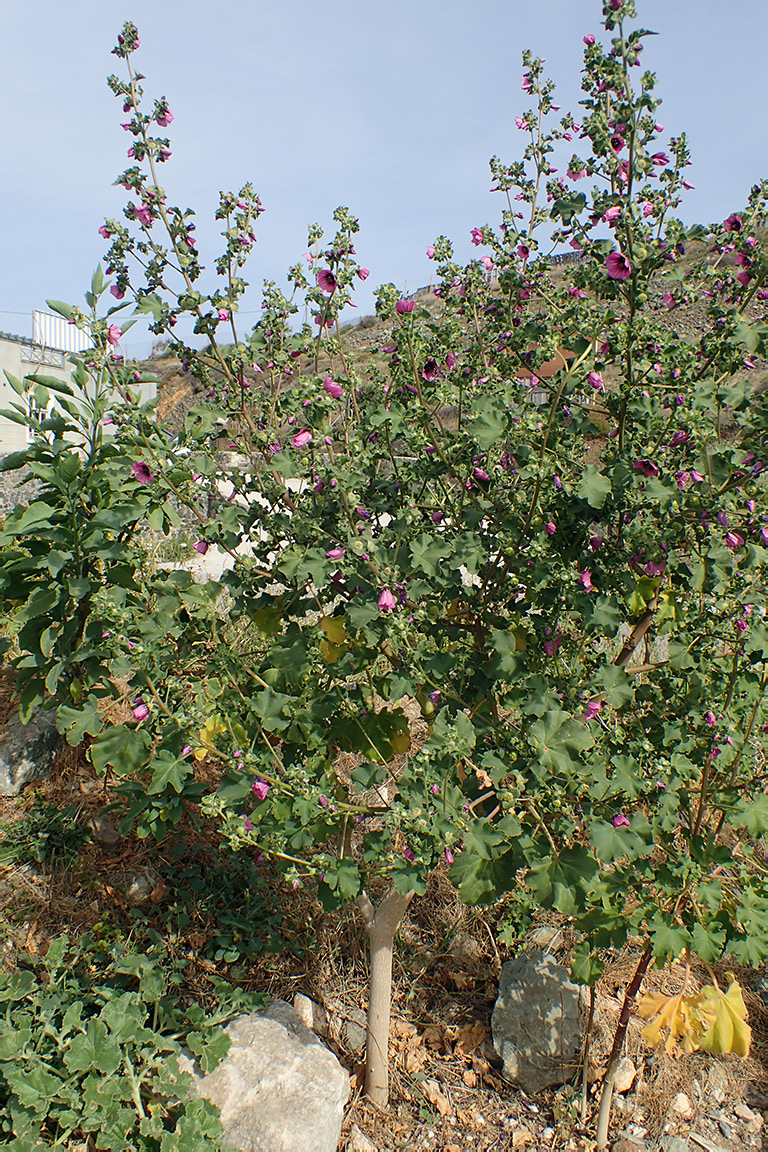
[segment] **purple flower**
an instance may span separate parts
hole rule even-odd
[[[591,550],[596,551],[600,549],[604,544],[604,538],[597,534],[595,534],[590,536],[589,542]]]
[[[453,864],[454,860],[454,856],[450,849],[446,847],[444,851],[444,855],[446,863],[449,867]]]
[[[135,209],[135,217],[141,224],[148,228],[153,224],[154,217],[151,211],[148,207],[143,205]]]
[[[308,429],[304,429],[293,436],[292,441],[295,448],[301,448],[308,445],[312,440],[312,432]]]
[[[590,371],[587,378],[588,382],[592,388],[598,391],[604,390],[604,385],[601,373],[596,371]]]
[[[606,263],[606,271],[609,278],[617,280],[626,280],[631,274],[631,265],[625,256],[619,252],[611,252],[607,258]]]
[[[395,308],[397,314],[402,315],[412,313],[414,309],[414,300],[400,299],[396,303]]]
[[[556,525],[554,521],[550,520],[546,523],[545,528],[546,532],[550,535],[554,535],[556,531]]]
[[[669,310],[673,309],[677,306],[677,302],[674,296],[671,292],[667,291],[662,294],[662,300],[665,305]]]
[[[122,335],[122,331],[120,327],[111,323],[107,330],[107,341],[109,345],[113,346],[117,345]]]
[[[318,803],[319,803],[321,807],[326,808],[328,807],[328,800],[325,795],[321,795],[318,799]]]
[[[341,385],[333,380],[331,376],[327,376],[323,383],[323,389],[331,396],[335,399],[339,399],[343,393],[343,389]]]
[[[670,447],[676,447],[689,441],[690,438],[688,433],[683,430],[677,430],[674,434],[670,441]]]
[[[428,382],[431,382],[437,379],[439,375],[439,371],[437,363],[434,358],[428,358],[424,365],[421,375],[424,380]]]
[[[378,607],[380,611],[393,611],[396,607],[396,600],[392,592],[388,589],[383,589],[378,600]]]
[[[161,113],[161,114],[156,117],[157,124],[162,127],[168,127],[174,119],[174,116],[170,109],[166,106]]]
[[[123,299],[125,295],[125,290],[120,289],[118,285],[112,285],[110,288],[110,292],[115,298],[119,300]]]
[[[194,749],[189,745],[185,745],[182,749],[181,753],[182,757],[186,757],[190,755]]]
[[[600,712],[602,705],[601,701],[597,700],[593,700],[588,702],[583,721],[588,722],[595,718]]]
[[[438,795],[440,791],[440,787],[438,783],[433,783],[430,787],[430,792],[434,795]]]
[[[356,274],[361,281],[366,280],[370,274],[370,270],[368,268],[364,268],[360,267],[362,268],[358,268]]]
[[[453,352],[449,352],[446,356],[445,361],[445,365],[448,370],[452,370],[456,363],[457,358]]]
[[[346,554],[346,549],[343,547],[337,547],[325,552],[325,557],[329,559],[336,560],[342,559]]]
[[[217,314],[218,320],[222,322],[226,322],[230,317],[230,313],[228,309],[224,308],[219,308]]]
[[[657,166],[664,166],[670,164],[670,158],[666,153],[659,151],[661,152],[654,153],[651,158],[654,165]]]
[[[650,478],[658,476],[660,473],[658,466],[648,459],[648,458],[636,460],[633,464],[633,469],[641,472],[646,476]]]
[[[105,239],[112,237],[112,232],[105,226],[107,225],[103,225],[98,229],[98,233]]]
[[[595,35],[590,33],[583,37],[583,43],[588,46],[590,46],[594,44],[596,40]]]
[[[270,789],[270,785],[265,781],[257,778],[252,785],[252,791],[258,801],[263,801],[266,797]]]
[[[318,286],[323,293],[330,295],[334,292],[337,286],[337,282],[335,277],[329,269],[323,269],[318,272],[316,278]]]
[[[476,466],[473,471],[474,478],[481,483],[490,483],[490,477],[488,473],[484,470]]]
[[[612,206],[606,211],[602,217],[602,221],[613,227],[621,215],[621,206]]]
[[[431,514],[431,518],[434,524],[438,524],[442,522],[444,518],[444,514],[442,510],[437,510]],[[768,536],[768,529],[763,529],[763,530]]]
[[[415,856],[413,852],[410,847],[406,846],[403,851],[403,855],[405,859],[412,863],[415,861]]]
[[[726,533],[725,541],[729,548],[736,550],[744,545],[744,538],[736,532],[730,531]]]
[[[204,555],[206,554],[209,548],[209,544],[204,540],[198,540],[193,546],[194,550],[198,552],[199,554]]]
[[[137,461],[132,466],[131,471],[134,477],[140,484],[145,485],[151,484],[155,481],[155,477],[146,463],[142,461]]]
[[[478,246],[483,243],[483,235],[480,229],[475,227],[471,231],[471,241],[473,245]]]
[[[149,708],[142,700],[135,705],[132,711],[133,717],[136,721],[140,722],[146,719],[149,715]]]
[[[360,519],[368,521],[371,517],[371,513],[363,506],[359,506],[354,509],[356,516]]]
[[[617,813],[612,819],[612,824],[615,829],[623,826],[630,826],[630,820],[622,813]]]
[[[737,214],[730,214],[723,223],[724,228],[730,231],[741,231],[742,225],[742,218]]]

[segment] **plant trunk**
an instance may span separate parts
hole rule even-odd
[[[388,1045],[390,1021],[392,975],[392,955],[395,934],[407,910],[414,893],[403,895],[392,888],[376,909],[364,891],[357,900],[364,919],[369,943],[370,964],[365,1073],[365,1093],[375,1105],[384,1108],[388,1102]]]
[[[628,1023],[633,1005],[652,955],[652,949],[650,941],[644,950],[631,981],[627,987],[602,1087],[596,1137],[596,1149],[601,1150],[607,1147],[609,1125],[614,1083],[625,1040]]]

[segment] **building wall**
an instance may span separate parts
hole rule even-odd
[[[71,381],[72,365],[68,362],[67,353],[43,346],[26,337],[0,333],[0,409],[10,408],[13,403],[19,404],[23,401],[8,383],[5,375],[6,371],[18,379],[33,374],[45,374],[67,381]],[[0,415],[0,457],[24,448],[28,442],[28,429]],[[143,385],[136,387],[143,400],[152,399],[156,393],[155,385]]]

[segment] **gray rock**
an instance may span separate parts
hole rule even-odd
[[[340,1138],[343,1111],[349,1092],[349,1076],[333,1055],[303,1023],[289,1003],[277,999],[264,1011],[238,1017],[226,1027],[232,1043],[228,1056],[207,1076],[186,1057],[179,1063],[194,1076],[196,1093],[220,1107],[224,1129],[223,1145],[241,1152],[335,1152]]]
[[[7,722],[5,731],[0,738],[0,796],[10,796],[18,794],[28,783],[46,777],[52,769],[59,740],[53,713],[36,711],[27,725],[22,725],[16,713]]]
[[[584,999],[581,988],[570,981],[568,970],[557,962],[552,953],[533,951],[506,963],[502,967],[498,996],[492,1017],[493,1045],[504,1061],[503,1076],[533,1095],[550,1086],[564,1083],[573,1077],[578,1067],[577,1054],[581,1044]]]
[[[676,1136],[666,1136],[661,1139],[659,1147],[659,1152],[688,1152],[689,1146],[687,1140]]]
[[[92,837],[95,842],[105,848],[114,848],[119,844],[122,838],[114,824],[103,812],[98,812],[92,818],[89,824]]]

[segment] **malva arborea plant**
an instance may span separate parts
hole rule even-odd
[[[146,106],[133,59],[139,36],[128,24],[116,51],[128,72],[109,81],[126,114],[132,164],[118,178],[130,196],[123,218],[103,225],[115,307],[145,312],[206,390],[176,436],[131,400],[113,359],[103,361],[124,394],[111,440],[131,499],[155,531],[170,532],[181,507],[197,524],[198,552],[216,547],[232,564],[219,581],[197,586],[185,570],[135,574],[112,596],[108,567],[81,609],[121,669],[131,666],[135,725],[104,730],[90,749],[95,764],[122,772],[141,833],[160,836],[203,789],[194,782],[195,761],[207,757],[222,766],[222,786],[203,801],[236,847],[273,862],[293,886],[313,885],[324,907],[356,900],[368,931],[372,956],[366,1091],[385,1103],[391,959],[395,929],[432,869],[442,862],[464,900],[477,904],[519,891],[569,917],[579,937],[572,962],[575,978],[593,984],[607,950],[637,936],[643,943],[622,1026],[647,966],[685,952],[757,965],[768,955],[768,895],[762,870],[751,868],[755,839],[768,828],[762,749],[765,744],[768,409],[748,373],[766,349],[765,185],[755,185],[745,207],[712,227],[686,228],[675,214],[688,186],[686,136],[668,136],[659,122],[653,75],[640,67],[648,32],[630,30],[632,0],[603,4],[604,35],[584,34],[584,99],[578,120],[557,106],[541,60],[525,52],[519,162],[490,161],[502,215],[497,228],[471,221],[467,239],[478,251],[462,266],[445,236],[428,246],[440,277],[433,301],[405,298],[392,283],[377,292],[377,312],[387,326],[384,367],[358,368],[347,358],[337,318],[369,271],[356,263],[357,219],[339,208],[331,241],[313,225],[306,254],[289,271],[292,297],[267,282],[261,318],[248,334],[237,325],[242,275],[263,207],[250,185],[219,198],[225,250],[214,266],[219,279],[205,292],[192,212],[172,207],[159,178],[170,151],[168,101]],[[94,732],[97,693],[110,690],[107,669],[89,692],[59,709],[71,733]],[[706,332],[692,342],[669,322],[678,303],[698,300],[707,314]],[[36,524],[22,511],[7,520],[3,539],[37,558]],[[17,596],[21,609],[48,578],[41,563]],[[176,336],[183,318],[206,343],[197,351]],[[74,311],[76,321],[110,337],[104,322]],[[550,256],[563,248],[575,258],[554,272]],[[64,681],[52,678],[47,695],[60,702]]]

